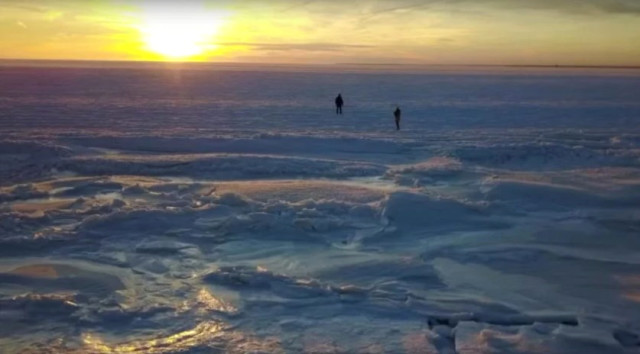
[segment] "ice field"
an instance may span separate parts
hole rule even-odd
[[[7,353],[632,353],[640,353],[640,72],[631,70],[436,68],[422,72],[382,72],[329,68],[288,70],[233,67],[157,66],[108,68],[35,67],[0,66],[0,352]],[[336,116],[332,100],[340,91],[345,99],[344,115]],[[392,112],[397,104],[403,109],[402,130],[395,131]]]

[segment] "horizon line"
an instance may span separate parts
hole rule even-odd
[[[406,67],[470,67],[535,68],[564,68],[587,69],[640,69],[640,65],[596,65],[574,64],[457,64],[435,63],[398,63],[380,62],[376,63],[356,62],[313,63],[302,63],[280,62],[275,63],[265,62],[241,62],[219,61],[184,61],[162,60],[111,59],[52,59],[42,58],[38,59],[22,58],[0,58],[0,62],[37,62],[41,63],[52,62],[100,63],[137,63],[160,64],[201,64],[224,65],[261,65],[284,66],[361,66],[383,67],[385,66]]]

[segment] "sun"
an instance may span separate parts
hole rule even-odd
[[[182,60],[195,57],[216,48],[214,41],[226,19],[227,14],[221,11],[216,11],[208,8],[202,4],[191,2],[187,4],[173,5],[162,2],[149,5],[143,8],[143,15],[141,23],[138,29],[144,43],[145,49],[160,55],[169,60]]]

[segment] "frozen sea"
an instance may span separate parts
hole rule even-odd
[[[436,67],[418,70],[366,67],[269,67],[186,65],[59,65],[51,66],[0,64],[0,353],[640,353],[640,71],[629,70]],[[346,100],[343,116],[334,114],[333,99],[340,91]],[[392,112],[397,104],[403,109],[402,130],[395,131]]]

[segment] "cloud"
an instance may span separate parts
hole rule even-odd
[[[15,23],[19,26],[25,29],[27,29],[27,26],[21,21],[19,20]]]
[[[586,14],[632,14],[636,15],[640,14],[640,2],[636,0],[538,0],[534,1],[526,0],[481,0],[472,2],[477,3],[483,3],[504,8],[514,8],[561,11],[565,13]],[[463,3],[470,3],[470,0],[451,0],[452,2]]]
[[[4,8],[8,8],[30,12],[37,13],[47,13],[48,9],[42,6],[26,5],[23,3],[16,2],[10,1],[6,1],[8,2],[0,3],[0,7]]]
[[[619,14],[640,15],[640,0],[396,0],[390,1],[368,0],[353,0],[348,2],[341,0],[247,0],[240,2],[228,0],[197,0],[202,1],[212,6],[238,6],[242,7],[255,5],[279,7],[279,12],[283,14],[295,11],[304,11],[310,13],[332,14],[339,15],[343,13],[356,14],[365,17],[391,13],[400,13],[408,11],[426,11],[432,9],[465,10],[469,8],[483,8],[487,10],[541,10],[554,11],[573,14]],[[30,0],[28,5],[22,0],[1,0],[0,7],[19,9],[32,12],[45,12],[61,8],[70,9],[105,5],[108,1],[102,0],[85,1],[71,0]],[[196,0],[185,0],[181,2],[176,0],[139,0],[135,1],[123,0],[113,0],[113,4],[165,3],[180,6]]]
[[[372,48],[374,46],[366,45],[331,43],[263,43],[241,42],[228,42],[226,43],[218,43],[218,45],[223,46],[251,47],[258,50],[283,51],[324,51],[328,52],[333,51],[340,51],[346,49],[361,49]]]
[[[488,9],[520,10],[524,9],[557,11],[565,13],[580,14],[623,14],[640,15],[640,0],[634,0],[396,0],[387,2],[370,0],[354,0],[348,3],[341,0],[327,0],[303,1],[290,0],[277,2],[283,6],[289,5],[288,10],[302,9],[319,10],[322,6],[330,7],[333,12],[337,7],[345,11],[355,9],[364,15],[368,16],[413,10],[422,10],[435,8],[446,9],[456,9],[462,7],[484,7]],[[254,0],[253,2],[258,4],[259,0]]]

